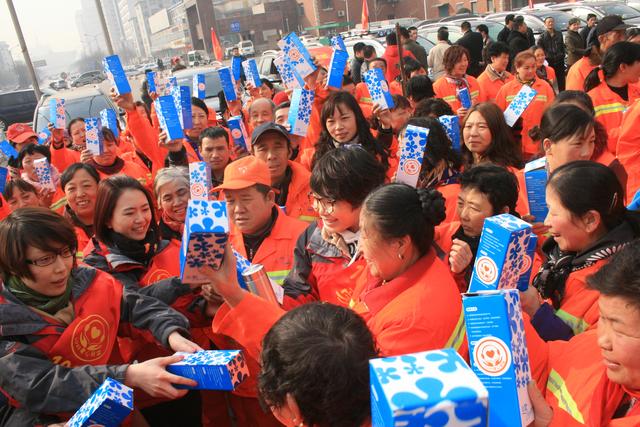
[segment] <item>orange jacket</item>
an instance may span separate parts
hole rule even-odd
[[[308,222],[313,222],[318,217],[318,213],[312,208],[308,195],[310,191],[310,179],[311,173],[302,165],[296,162],[290,161],[288,163],[292,171],[291,181],[289,185],[289,189],[285,208],[287,216]]]
[[[547,65],[545,65],[546,73],[549,84],[553,86],[553,85],[556,81],[556,74],[555,70],[551,67]]]
[[[511,73],[505,71],[506,77],[505,81],[498,78],[492,80],[492,75],[485,70],[478,76],[477,81],[480,87],[486,101],[494,101],[499,90],[499,89],[503,87],[505,83],[509,82],[515,78]]]
[[[399,49],[397,45],[388,45],[386,48],[382,58],[384,58],[386,62],[386,72],[385,77],[387,82],[391,82],[395,80],[400,74],[400,60]],[[412,52],[406,49],[403,49],[403,58],[409,57],[413,59],[416,59]]]
[[[602,124],[606,129],[609,136],[608,141],[608,148],[611,153],[616,153],[616,149],[619,132],[619,128],[622,122],[623,113],[636,99],[640,98],[640,88],[636,85],[628,85],[628,101],[623,100],[621,97],[610,89],[606,81],[603,81],[588,93],[592,100],[594,105],[596,120]]]
[[[438,79],[433,85],[433,87],[436,97],[441,98],[450,105],[454,113],[455,114],[462,106],[457,96],[456,85],[448,82],[446,77],[444,76]],[[481,89],[479,84],[474,77],[467,75],[465,77],[469,83],[471,100],[473,105],[486,100],[486,96]]]
[[[148,189],[153,195],[153,184],[152,180],[151,175],[147,169],[133,162],[124,162],[124,166],[119,172],[113,175],[126,175],[136,179]],[[101,180],[107,179],[110,175],[99,170],[98,171]]]
[[[445,203],[446,215],[445,219],[442,223],[448,223],[458,220],[457,207],[458,197],[461,188],[459,183],[453,183],[451,184],[436,186],[436,190],[440,192],[445,199]]]
[[[580,59],[569,68],[566,79],[565,90],[571,90],[584,91],[584,83],[588,74],[597,66],[591,64],[589,57],[584,57]]]
[[[628,176],[626,190],[627,200],[631,200],[640,187],[640,132],[638,132],[638,123],[640,123],[640,100],[636,100],[629,108],[623,116],[619,130],[619,134],[617,146],[617,157],[626,170]]]
[[[365,117],[369,120],[372,116],[372,107],[373,109],[372,99],[368,89],[364,81],[356,84],[355,95],[356,99]]]
[[[64,172],[68,166],[74,163],[80,162],[80,152],[78,151],[72,150],[66,147],[59,148],[55,148],[52,144],[50,147],[51,155],[51,164],[57,168],[60,173]]]
[[[152,173],[155,174],[160,169],[164,167],[164,161],[168,151],[164,148],[160,147],[158,143],[158,130],[154,128],[146,117],[140,115],[136,109],[127,112],[127,127],[134,139],[136,148],[146,155],[152,161]]]
[[[535,97],[521,116],[523,122],[521,131],[523,152],[526,158],[530,157],[535,154],[540,150],[540,143],[532,141],[528,133],[531,128],[539,125],[544,111],[549,104],[555,99],[555,94],[551,86],[546,81],[537,78],[531,87],[538,92]],[[523,85],[516,78],[502,87],[496,96],[496,104],[504,111],[515,97]]]
[[[460,227],[461,225],[460,221],[453,221],[449,223],[445,223],[435,227],[434,241],[445,254],[444,264],[450,269],[449,257],[453,243],[453,236]],[[458,274],[450,271],[450,273],[456,282],[459,292],[463,293],[468,290],[469,284],[466,277],[467,270],[474,268],[471,264],[465,270]]]
[[[11,212],[10,208],[8,204],[1,194],[0,195],[0,221],[1,221],[7,217]]]

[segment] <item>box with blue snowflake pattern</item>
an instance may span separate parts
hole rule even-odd
[[[389,87],[382,70],[378,68],[374,68],[363,73],[362,78],[368,88],[371,98],[373,104],[378,104],[383,109],[392,109],[395,107]]]
[[[531,233],[531,225],[510,214],[501,214],[485,219],[476,256],[474,267],[469,287],[469,292],[502,289],[512,289],[516,287],[525,262],[525,254]]]
[[[214,269],[218,269],[222,262],[226,243],[228,239],[229,225],[226,202],[222,201],[196,200],[190,199],[188,205],[180,252],[180,279],[185,283],[202,283],[208,281],[207,276],[202,272],[203,267],[208,266]]]
[[[243,70],[247,81],[251,82],[255,88],[261,88],[262,84],[257,66],[255,59],[251,58],[242,62]]]
[[[204,100],[206,96],[206,91],[205,74],[194,74],[192,82],[192,92],[193,96],[199,99]]]
[[[224,95],[227,102],[235,101],[239,99],[238,98],[236,90],[236,81],[230,68],[228,67],[222,67],[217,70]]]
[[[56,192],[56,187],[52,175],[52,170],[51,166],[49,162],[46,158],[41,158],[33,161],[34,171],[38,179],[39,184],[44,188],[45,188],[52,192]]]
[[[51,98],[49,101],[50,111],[49,116],[49,120],[53,125],[54,129],[65,129],[66,123],[65,100],[60,98]]]
[[[528,426],[534,419],[533,409],[528,395],[527,386],[531,379],[531,374],[518,289],[507,290],[488,291],[474,294],[470,293],[463,295],[463,307],[472,369],[488,390],[490,399],[489,416],[491,427],[499,427]]]
[[[529,203],[529,214],[535,217],[535,222],[544,222],[548,212],[548,207],[546,201],[546,186],[548,177],[546,157],[542,157],[526,164],[524,170],[525,183],[528,203]]]
[[[527,240],[526,238],[524,243],[525,247],[524,260],[517,284],[517,289],[523,292],[527,290],[529,283],[532,271],[536,248],[537,246],[538,238],[535,234],[531,233]]]
[[[482,427],[487,425],[488,401],[488,393],[486,389],[461,356],[453,348],[375,359],[369,361],[370,372],[371,414],[373,427],[422,427],[426,426],[459,427]]]
[[[336,35],[336,36],[331,37],[330,42],[331,47],[335,50],[338,50],[347,51],[347,49],[343,39],[340,35]]]
[[[134,409],[133,402],[133,390],[113,379],[107,378],[103,383],[79,409],[65,425],[65,427],[86,427],[98,425],[106,427],[115,427],[120,426],[125,419]]]
[[[7,181],[8,173],[8,169],[5,167],[0,167],[0,193],[3,193]]]
[[[154,102],[154,104],[160,127],[167,135],[169,141],[184,138],[183,129],[180,122],[179,114],[174,102],[174,98],[169,95],[158,97]]]
[[[290,107],[288,117],[288,121],[290,125],[290,133],[296,135],[304,137],[307,133],[310,122],[310,118],[314,100],[315,93],[311,90],[301,89],[295,89],[291,96]]]
[[[274,64],[282,80],[282,82],[287,89],[293,90],[297,88],[302,88],[305,86],[305,82],[291,66],[287,60],[285,59],[284,55],[278,55],[274,60]]]
[[[85,137],[86,149],[90,151],[95,156],[100,156],[104,151],[104,138],[102,130],[102,120],[97,118],[88,118],[84,119],[85,125]]]
[[[173,98],[179,121],[182,129],[191,129],[193,126],[192,119],[192,115],[191,94],[188,86],[174,86],[171,93]]]
[[[407,125],[402,135],[401,141],[400,156],[399,164],[397,169],[395,182],[404,183],[413,187],[417,186],[419,176],[429,135],[429,129],[412,125]]]
[[[51,130],[50,132],[48,128],[43,128],[38,134],[38,144],[40,145],[47,144],[49,140],[51,137]]]
[[[193,162],[189,163],[189,171],[190,191],[191,199],[196,200],[209,200],[209,195],[211,194],[212,188],[211,169],[208,163],[204,161],[197,162]]]
[[[233,140],[234,146],[239,146],[243,148],[248,152],[252,151],[251,150],[251,141],[247,130],[244,124],[243,117],[241,116],[234,116],[228,119],[227,123]]]
[[[469,89],[466,87],[461,87],[463,88],[458,88],[456,91],[457,96],[461,104],[462,108],[466,108],[467,109],[471,108],[472,104],[472,102]]]
[[[459,153],[460,153],[461,149],[460,140],[460,126],[459,117],[456,115],[444,115],[438,117],[439,122],[444,128],[451,143],[453,149]]]
[[[283,51],[286,61],[290,64],[291,68],[297,72],[303,79],[314,72],[317,68],[314,64],[309,52],[295,33],[291,33],[282,38],[278,43],[278,47]]]
[[[512,127],[518,119],[523,113],[537,94],[537,91],[528,85],[523,85],[504,112],[504,117],[508,126]]]
[[[112,55],[104,58],[103,61],[104,72],[114,88],[115,88],[118,95],[121,95],[131,93],[131,87],[129,83],[119,57],[118,55]]]
[[[327,87],[332,87],[338,89],[342,88],[343,79],[346,66],[349,58],[348,53],[344,50],[338,50],[334,49],[331,57],[327,80]]]
[[[249,375],[249,370],[245,359],[241,351],[237,350],[205,350],[194,353],[186,353],[180,352],[176,353],[184,356],[184,359],[179,362],[167,366],[167,371],[180,376],[195,380],[198,384],[194,387],[188,387],[177,384],[176,388],[184,388],[200,390],[218,390],[231,391],[238,387]]]
[[[115,137],[118,138],[119,136],[118,124],[116,112],[113,109],[107,108],[100,111],[100,121],[102,126],[107,128],[112,131]]]

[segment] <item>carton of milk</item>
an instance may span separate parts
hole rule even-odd
[[[542,157],[526,164],[524,169],[525,183],[530,215],[535,216],[535,222],[543,222],[548,214],[548,207],[546,201],[546,186],[548,177],[546,157]]]
[[[287,89],[293,90],[297,88],[303,88],[305,85],[304,79],[293,69],[289,63],[285,58],[284,55],[278,55],[274,60],[274,64],[282,80],[282,82]]]
[[[306,136],[310,122],[315,93],[311,90],[301,89],[295,89],[291,95],[290,108],[288,118],[288,122],[290,125],[290,134],[301,136]]]
[[[487,427],[489,395],[488,391],[464,360],[454,349],[447,349],[422,352],[393,357],[373,359],[369,361],[370,372],[371,420],[373,427],[388,427],[392,426],[413,427],[438,426],[456,427],[469,426]]]
[[[232,71],[227,67],[222,67],[217,70],[218,72],[225,99],[227,102],[236,101],[238,98],[236,91],[236,80],[233,76]]]
[[[204,100],[206,96],[206,91],[205,74],[193,74],[192,89],[193,96],[199,99]]]
[[[207,282],[208,278],[202,269],[207,266],[217,270],[222,263],[225,246],[228,240],[229,224],[226,201],[197,200],[191,199],[188,203],[187,211],[180,251],[180,279],[185,283],[194,283]]]
[[[0,193],[3,193],[7,181],[8,175],[8,168],[4,167],[0,167]]]
[[[242,62],[242,65],[244,72],[246,80],[250,82],[256,88],[260,88],[262,84],[255,59],[251,58],[246,60]]]
[[[340,35],[336,35],[336,36],[331,37],[330,42],[331,46],[334,50],[338,50],[347,51],[347,49],[343,39]]]
[[[65,100],[60,98],[51,98],[49,102],[50,110],[50,121],[53,125],[55,129],[65,129],[66,125]]]
[[[47,144],[52,135],[48,128],[43,128],[38,134],[38,144],[40,145]]]
[[[18,151],[6,140],[0,142],[0,150],[4,155],[5,156],[10,159],[13,158],[18,159],[19,155]]]
[[[377,68],[373,68],[363,73],[362,78],[368,88],[373,104],[378,104],[383,109],[393,109],[395,106],[389,88],[388,84],[381,69]]]
[[[115,87],[117,94],[120,95],[131,93],[131,87],[129,83],[119,57],[118,55],[111,55],[113,56],[108,56],[103,59],[104,72],[111,83],[113,87]]]
[[[462,107],[467,109],[472,107],[472,102],[469,90],[467,87],[462,87],[464,88],[459,88],[455,91],[457,91],[457,96],[460,102]]]
[[[107,108],[100,111],[100,120],[102,127],[106,127],[114,133],[115,138],[118,138],[119,136],[118,124],[116,112],[113,109]]]
[[[533,265],[538,239],[536,235],[532,233],[525,241],[526,248],[525,252],[523,256],[524,258],[522,266],[517,284],[517,289],[523,292],[527,290],[533,267]]]
[[[177,112],[181,127],[184,129],[190,129],[193,127],[192,118],[191,98],[190,91],[188,86],[179,86],[173,88],[171,96],[172,95]]]
[[[445,115],[437,117],[439,121],[444,128],[451,142],[452,147],[455,151],[459,152],[461,151],[460,138],[460,130],[459,117],[456,115]]]
[[[191,199],[196,200],[209,200],[209,196],[211,193],[212,188],[211,169],[208,163],[203,161],[193,162],[189,163],[189,171],[190,191]]]
[[[84,120],[86,132],[85,131],[86,148],[95,156],[99,156],[104,153],[104,136],[102,131],[102,127],[101,120],[97,118],[89,118]]]
[[[183,355],[185,359],[167,366],[167,371],[173,374],[194,380],[198,383],[196,387],[176,386],[178,388],[201,390],[218,390],[231,391],[238,387],[249,375],[249,370],[245,359],[241,351],[237,350],[203,350],[193,353],[187,353],[179,352],[175,354]]]
[[[120,426],[125,419],[134,409],[133,402],[134,398],[132,389],[125,385],[108,377],[102,384],[78,410],[73,416],[65,425],[65,427],[87,427],[91,426],[114,427]]]
[[[402,136],[400,154],[400,158],[395,181],[409,185],[416,188],[419,177],[426,147],[429,135],[429,129],[408,124]]]
[[[499,427],[528,426],[534,419],[534,414],[527,390],[527,386],[531,379],[531,374],[518,289],[505,289],[478,293],[468,293],[463,295],[463,304],[471,364],[473,370],[488,390],[490,399],[489,416],[491,426]]]
[[[161,96],[154,101],[155,108],[161,129],[166,132],[169,140],[181,139],[184,136],[178,113],[172,96],[167,95],[165,96]]]
[[[152,71],[148,71],[146,74],[148,92],[158,92],[157,83],[157,73]]]
[[[286,59],[294,70],[303,78],[304,78],[314,72],[317,68],[314,64],[309,52],[295,33],[290,33],[278,42],[278,45],[284,53]]]
[[[508,126],[512,127],[519,118],[534,99],[538,91],[527,85],[523,85],[519,91],[504,112],[504,117]]]
[[[33,161],[34,170],[39,182],[42,187],[54,192],[56,191],[56,187],[53,180],[51,166],[49,162],[46,158],[41,158]]]
[[[234,145],[237,146],[243,147],[247,152],[251,152],[251,143],[250,138],[246,129],[242,116],[235,116],[230,118],[227,122],[233,141]]]
[[[510,214],[501,214],[485,219],[468,292],[474,292],[501,289],[512,289],[516,287],[525,262],[525,256],[531,232],[531,225]]]
[[[344,73],[349,57],[349,56],[346,50],[334,50],[332,54],[329,68],[328,72],[327,83],[326,87],[332,87],[337,89],[341,89],[343,81]]]

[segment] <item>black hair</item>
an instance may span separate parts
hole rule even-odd
[[[411,105],[408,99],[402,95],[392,95],[393,103],[394,101],[394,108],[390,109],[392,110],[396,110],[394,109],[402,108],[406,109],[411,107]]]
[[[298,307],[286,313],[270,328],[263,341],[261,356],[261,372],[258,379],[258,387],[261,398],[268,406],[283,407],[286,403],[287,395],[291,395],[299,406],[303,424],[321,427],[356,427],[365,423],[370,413],[369,360],[377,356],[375,341],[364,320],[350,309],[331,304],[315,302]]]
[[[439,117],[443,115],[455,115],[451,107],[447,102],[440,98],[428,98],[422,100],[415,106],[414,113],[414,117],[425,117],[434,116]]]
[[[103,138],[106,140],[110,141],[117,142],[117,139],[113,131],[110,129],[106,127],[102,127]]]
[[[425,75],[418,75],[409,79],[407,86],[407,96],[413,99],[414,103],[417,103],[424,99],[429,98],[433,98],[435,95],[433,88],[433,84],[429,77]]]
[[[554,101],[553,105],[563,104],[576,103],[583,107],[583,109],[588,110],[592,116],[595,116],[595,111],[592,99],[586,92],[578,90],[566,90],[558,93]]]
[[[471,24],[467,21],[463,21],[461,24],[461,30],[463,31],[470,30],[471,28]]]
[[[352,78],[349,74],[344,74],[342,80],[342,85],[344,86],[348,85],[355,84]]]
[[[272,82],[268,79],[263,77],[264,78],[260,78],[261,83],[265,85],[271,89],[273,90],[274,88],[274,86]]]
[[[404,27],[401,26],[399,29],[400,34],[402,38],[409,39],[410,37],[410,33],[408,29]]]
[[[488,34],[489,31],[487,25],[483,24],[479,24],[476,28],[477,32],[483,32]]]
[[[588,13],[586,19],[587,21],[592,18],[597,18],[597,15],[596,15],[592,13]]]
[[[38,190],[30,183],[21,178],[15,178],[17,179],[12,179],[7,182],[3,191],[3,197],[8,201],[13,198],[15,191],[26,192],[32,192],[38,196]]]
[[[485,163],[474,166],[462,173],[459,180],[462,189],[474,189],[485,195],[489,201],[492,207],[493,215],[503,214],[502,210],[505,206],[509,208],[509,213],[514,214],[516,211],[516,207],[519,191],[517,177],[507,169],[501,166],[489,163]]]
[[[635,37],[640,36],[640,28],[634,27],[630,28],[629,27],[626,31],[626,37],[627,41],[628,41]]]
[[[371,215],[374,226],[384,239],[398,238],[409,236],[416,247],[420,255],[425,255],[432,246],[434,234],[434,228],[444,220],[446,215],[445,200],[441,193],[433,189],[417,189],[402,183],[391,183],[383,186],[372,192],[365,200],[364,207],[366,214]]]
[[[37,153],[42,155],[46,158],[49,163],[51,162],[51,154],[50,150],[47,146],[43,145],[39,145],[34,143],[30,143],[21,148],[18,158],[18,164],[22,165],[22,163],[26,155],[33,155]]]
[[[517,16],[513,21],[514,25],[514,28],[517,32],[521,26],[525,24],[524,18],[521,16]]]
[[[310,189],[319,196],[339,201],[343,200],[349,203],[355,208],[359,207],[370,192],[385,182],[385,168],[369,153],[359,145],[346,145],[329,151],[317,160],[312,171],[310,181]]]
[[[191,105],[197,107],[201,109],[206,112],[207,117],[209,114],[209,110],[207,106],[204,101],[196,97],[192,97],[191,100]]]
[[[449,33],[448,28],[444,27],[442,27],[437,30],[437,40],[446,41],[450,40],[449,39]]]
[[[366,44],[362,42],[358,42],[353,45],[353,52],[355,56],[355,54],[363,51],[366,45]]]
[[[409,26],[411,27],[408,27],[408,31],[412,31],[416,30],[417,32],[417,27],[413,26]]]
[[[576,135],[583,136],[589,129],[593,129],[595,120],[591,115],[582,108],[573,104],[563,103],[554,105],[546,109],[540,121],[540,125],[535,127],[530,131],[530,135],[533,140],[542,141],[547,138],[555,143],[565,138],[572,137]]]
[[[85,119],[81,117],[77,117],[73,119],[67,124],[67,133],[71,138],[71,129],[74,124],[80,122],[85,123]]]
[[[326,153],[335,149],[333,140],[327,129],[326,123],[329,117],[333,115],[336,109],[342,110],[345,107],[353,112],[356,121],[358,142],[367,151],[378,159],[386,170],[389,165],[388,159],[389,155],[388,148],[384,147],[371,133],[370,126],[354,96],[347,92],[343,91],[338,91],[329,95],[322,108],[321,113],[321,121],[322,131],[319,139],[315,146],[316,151],[313,156],[312,166]]]
[[[587,76],[584,83],[584,89],[586,93],[597,86],[601,83],[599,73],[601,69],[605,79],[615,76],[618,72],[621,64],[631,65],[640,60],[640,44],[626,41],[621,41],[610,47],[606,52],[599,67],[594,68]]]
[[[429,129],[428,142],[424,154],[421,171],[421,176],[439,166],[443,160],[451,167],[456,170],[460,170],[462,164],[462,160],[460,154],[454,150],[445,129],[437,119],[430,117],[411,117],[407,124]]]
[[[424,67],[420,62],[410,57],[405,57],[404,59],[403,72],[407,79],[409,79],[411,74],[412,73],[419,70]]]
[[[369,59],[369,64],[372,64],[374,62],[379,61],[377,62],[382,62],[385,66],[386,69],[388,65],[386,59],[382,57],[377,57],[370,60]],[[369,68],[369,69],[374,68],[370,65]]]
[[[220,113],[224,118],[224,114],[228,111],[228,106],[225,95],[224,96],[224,91],[220,90],[217,94],[217,96],[219,100],[219,105]]]
[[[393,32],[388,33],[385,38],[388,46],[394,45],[398,45],[397,36],[394,30]]]
[[[367,58],[371,58],[376,52],[374,46],[370,45],[365,45],[365,46],[363,49],[363,55],[365,59]]]
[[[500,41],[497,41],[490,44],[487,48],[487,55],[489,58],[498,57],[503,54],[510,54],[510,50],[509,46],[505,43]]]
[[[80,162],[72,164],[65,169],[60,178],[60,186],[63,191],[66,185],[73,179],[75,175],[78,171],[83,170],[89,174],[98,184],[100,180],[100,176],[96,169],[92,165],[85,163],[78,163]]]
[[[592,275],[587,277],[587,283],[589,287],[608,297],[619,297],[629,302],[636,310],[640,310],[640,240],[637,239],[630,242],[617,253],[606,263]]]
[[[515,15],[513,14],[507,14],[505,17],[505,25],[515,20]]]
[[[198,142],[198,146],[201,148],[203,139],[206,138],[214,139],[219,138],[224,138],[229,146],[229,135],[226,129],[218,126],[215,127],[210,127],[206,128],[200,133]]]
[[[290,108],[291,104],[290,101],[285,101],[277,105],[274,111],[274,113],[281,109]]]

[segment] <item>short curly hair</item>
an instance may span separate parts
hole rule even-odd
[[[463,56],[466,56],[467,60],[470,60],[470,56],[469,52],[465,47],[457,45],[451,45],[445,52],[443,59],[443,65],[447,73],[451,73],[456,64],[462,60]]]

